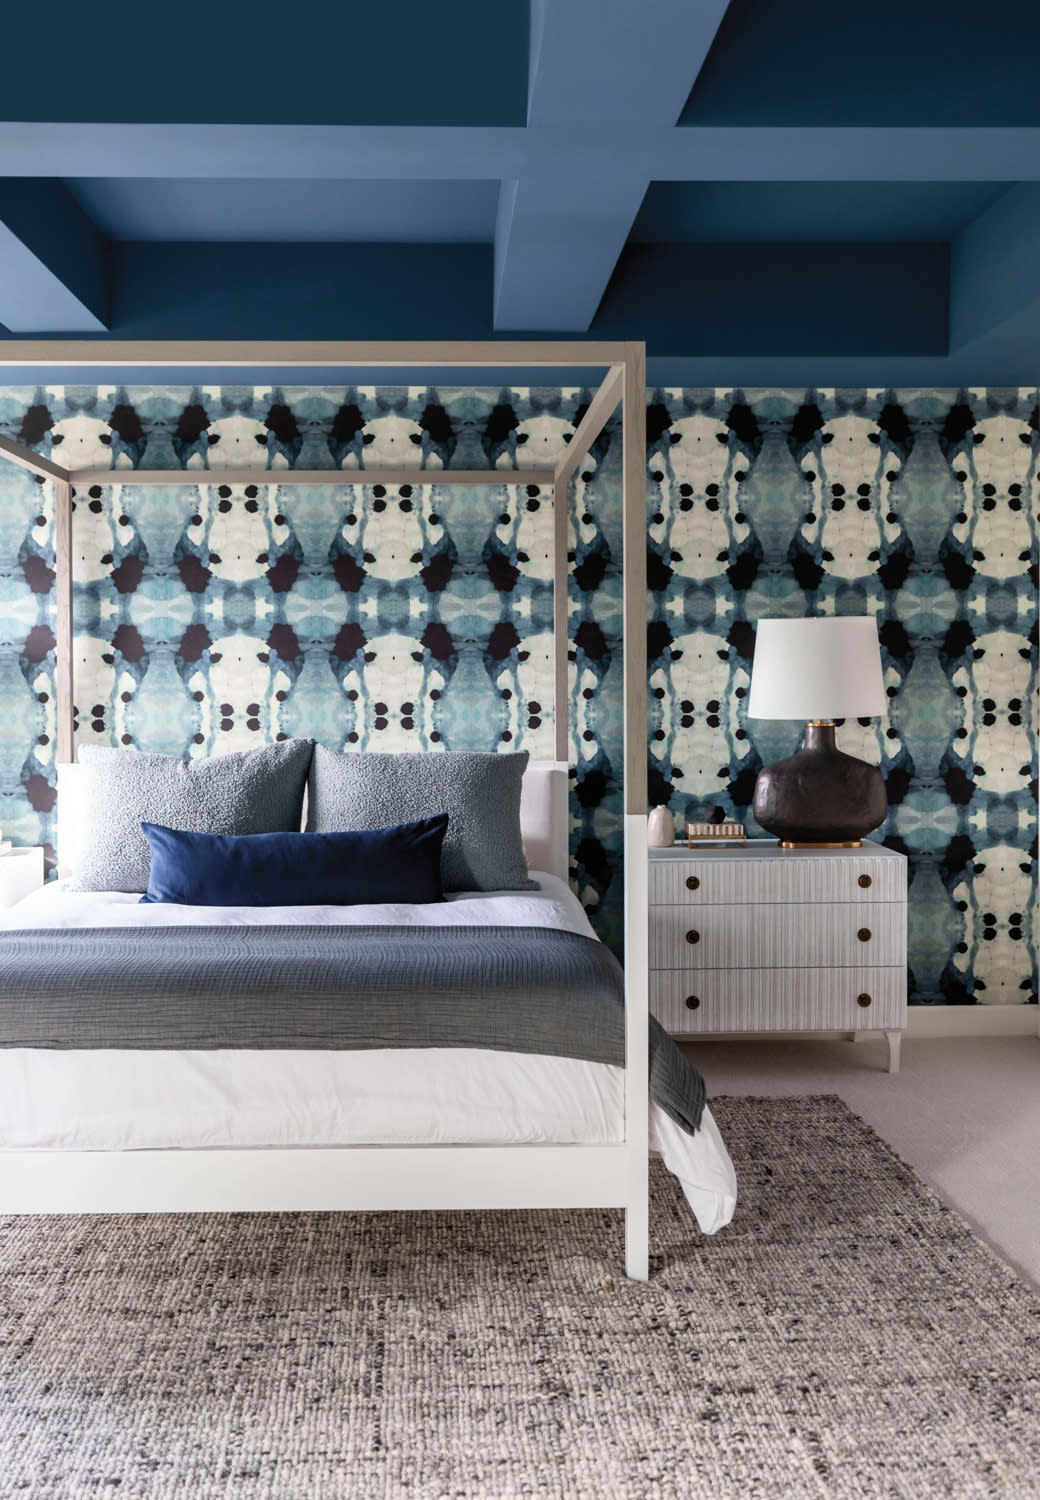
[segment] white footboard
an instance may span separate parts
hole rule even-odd
[[[0,1151],[0,1214],[262,1211],[340,1211],[627,1207],[631,1201],[627,1145],[604,1146],[554,1145],[503,1147],[455,1146],[102,1151]]]

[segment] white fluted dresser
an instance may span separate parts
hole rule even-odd
[[[904,855],[867,841],[858,849],[784,850],[774,840],[760,839],[741,847],[651,849],[649,872],[650,1004],[655,1016],[672,1036],[745,1033],[884,1032],[888,1040],[890,1072],[898,1071],[901,1034],[906,1024],[906,861]]]

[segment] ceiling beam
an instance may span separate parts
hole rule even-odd
[[[660,134],[654,142],[636,142],[633,149],[653,151],[657,180],[782,181],[935,181],[1008,182],[1040,180],[1040,127],[1022,129],[941,127],[682,127]]]
[[[513,179],[562,171],[601,176],[605,159],[618,173],[642,173],[648,180],[835,181],[1040,181],[1040,127],[683,127],[619,113],[606,122],[505,127],[125,125],[0,122],[0,160],[4,177],[66,177],[387,179]]]
[[[164,360],[154,340],[306,340],[300,363],[312,368],[337,361],[325,339],[491,339],[492,255],[490,246],[242,245],[119,245],[112,328],[117,360],[155,366]],[[594,339],[645,339],[650,357],[813,355],[946,355],[949,253],[947,244],[627,245],[590,328]],[[58,338],[26,344],[0,338],[0,363],[21,368],[42,361],[96,368],[111,357],[104,344]],[[204,344],[185,346],[181,359],[190,368],[225,362],[228,349]],[[594,344],[574,343],[574,364],[589,366],[602,357]],[[252,344],[253,359],[271,367],[281,363],[276,347]],[[538,344],[531,342],[523,364],[538,363]],[[492,345],[488,363],[502,365],[502,353]],[[479,345],[463,361],[480,365]]]
[[[584,332],[589,328],[647,190],[647,179],[641,174],[634,177],[612,174],[591,179],[554,174],[551,179],[531,177],[503,182],[500,192],[494,256],[494,330]]]
[[[598,169],[588,172],[564,156],[503,179],[495,239],[494,324],[496,330],[588,330],[654,173],[646,159],[630,166],[614,161],[613,143],[628,130],[675,126],[729,0],[641,0],[638,6],[600,0],[569,0],[568,5],[532,0],[528,131],[557,134],[580,128],[598,151]]]
[[[984,338],[999,337],[1002,326],[1013,321],[1016,339],[1021,337],[1023,320],[1029,320],[1035,331],[1033,345],[1036,352],[1036,378],[1040,378],[1040,183],[1026,183],[1013,187],[959,233],[953,243],[951,259],[950,348],[956,351]]]
[[[108,328],[109,274],[108,243],[60,181],[29,178],[11,178],[0,181],[0,322],[13,332],[98,333]]]
[[[182,339],[145,342],[119,340],[93,341],[22,341],[0,344],[0,370],[9,365],[44,365],[56,361],[67,367],[108,365],[129,369],[136,367],[192,368],[240,368],[247,371],[276,364],[287,368],[338,367],[344,370],[413,367],[420,382],[429,366],[469,370],[513,365],[521,370],[591,364],[605,366],[623,363],[628,353],[627,341],[500,340],[463,341],[458,339],[416,340],[307,340],[274,338],[188,341]]]
[[[1008,340],[999,346],[996,340],[984,340],[956,354],[918,356],[896,353],[759,356],[753,355],[650,357],[647,362],[647,376],[650,387],[674,388],[695,387],[752,390],[798,390],[869,387],[956,390],[961,387],[1019,387],[1037,393],[1036,358],[1022,348],[1019,341]]]
[[[583,121],[613,126],[623,122],[673,126],[679,117],[729,4],[727,0],[641,0],[636,4],[607,0],[571,0],[564,6],[556,0],[531,0],[528,125],[568,127]]]

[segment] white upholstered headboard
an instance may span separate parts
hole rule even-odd
[[[61,878],[69,877],[76,865],[82,837],[82,768],[76,764],[59,764],[57,768],[57,818],[56,835],[57,875]]]
[[[556,875],[565,881],[568,877],[568,773],[566,763],[530,762],[523,778],[520,813],[522,835],[529,868]],[[76,863],[82,828],[82,768],[74,763],[58,766],[57,837],[57,866],[59,877],[69,876]]]
[[[521,830],[529,868],[558,876],[566,882],[568,878],[569,864],[568,767],[564,762],[530,762],[523,777],[520,812]]]

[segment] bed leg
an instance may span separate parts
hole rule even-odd
[[[626,1272],[628,1278],[642,1282],[649,1282],[649,1226],[648,1199],[644,1197],[638,1204],[627,1206],[625,1213]]]

